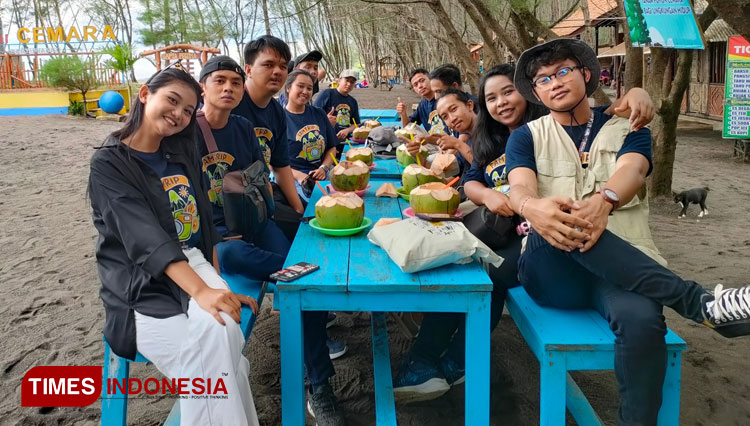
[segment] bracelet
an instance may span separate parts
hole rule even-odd
[[[520,206],[519,210],[519,214],[523,217],[525,217],[523,213],[524,208],[526,204],[529,200],[533,198],[532,196],[528,196],[527,198],[523,200]]]

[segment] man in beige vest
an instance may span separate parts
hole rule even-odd
[[[600,66],[592,49],[579,40],[557,39],[527,50],[519,59],[514,80],[516,88],[528,101],[545,105],[552,113],[515,130],[509,138],[506,153],[511,203],[515,211],[526,218],[533,229],[527,240],[519,262],[519,279],[529,294],[538,304],[570,309],[591,308],[598,310],[608,321],[616,337],[615,371],[621,395],[618,425],[655,425],[661,401],[661,392],[666,366],[665,325],[661,307],[668,306],[686,318],[707,325],[728,338],[750,333],[750,288],[724,289],[719,284],[712,295],[696,282],[684,280],[665,268],[666,263],[653,243],[648,225],[648,202],[645,179],[651,170],[651,137],[648,129],[631,132],[629,121],[591,109],[587,99],[597,87]]]

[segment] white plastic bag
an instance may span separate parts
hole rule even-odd
[[[504,259],[499,256],[467,230],[461,222],[446,221],[442,222],[431,222],[416,218],[411,218],[386,225],[373,228],[368,234],[368,239],[373,243],[384,249],[390,257],[403,272],[415,272],[438,267],[452,263],[468,263],[475,259],[484,261],[498,268]]]

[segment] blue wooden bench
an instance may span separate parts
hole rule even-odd
[[[139,353],[135,354],[137,358],[133,361],[118,356],[113,352],[105,338],[104,344],[103,387],[100,425],[105,426],[125,426],[127,422],[127,407],[128,399],[127,395],[117,394],[117,387],[113,394],[106,394],[106,384],[108,379],[115,379],[120,381],[129,377],[129,369],[132,362],[150,362]],[[223,277],[233,292],[247,295],[256,299],[258,303],[258,309],[260,309],[263,298],[269,285],[274,286],[265,282],[254,281],[238,275],[224,275]],[[243,306],[242,309],[240,326],[246,339],[249,338],[256,320],[256,316],[248,306]],[[173,406],[164,424],[168,426],[179,426],[180,420],[179,399]]]
[[[580,426],[604,425],[568,371],[589,370],[614,370],[614,336],[607,323],[598,312],[591,310],[564,310],[540,307],[533,301],[521,286],[510,290],[505,304],[521,333],[540,363],[540,424],[546,426],[555,425],[564,426],[566,406]],[[679,414],[681,371],[681,352],[687,348],[686,342],[669,329],[666,337],[668,361],[663,390],[663,399],[657,422],[661,426],[679,426]]]
[[[401,126],[401,120],[397,113],[396,109],[359,109],[360,119],[363,123],[366,120],[373,120],[377,119],[384,126]],[[396,103],[394,99],[394,104]]]

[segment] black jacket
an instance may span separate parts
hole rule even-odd
[[[98,270],[102,285],[100,293],[105,309],[104,335],[115,354],[133,360],[136,353],[136,337],[134,309],[142,314],[158,318],[165,318],[187,312],[189,296],[163,273],[170,263],[186,259],[179,242],[170,204],[159,177],[124,144],[111,135],[92,157],[90,164],[89,190],[94,224],[99,233],[96,252]],[[211,208],[201,174],[193,141],[176,139],[162,141],[162,149],[168,162],[181,164],[196,193],[201,233],[200,249],[207,260],[212,261],[213,246],[220,240],[212,223]]]

